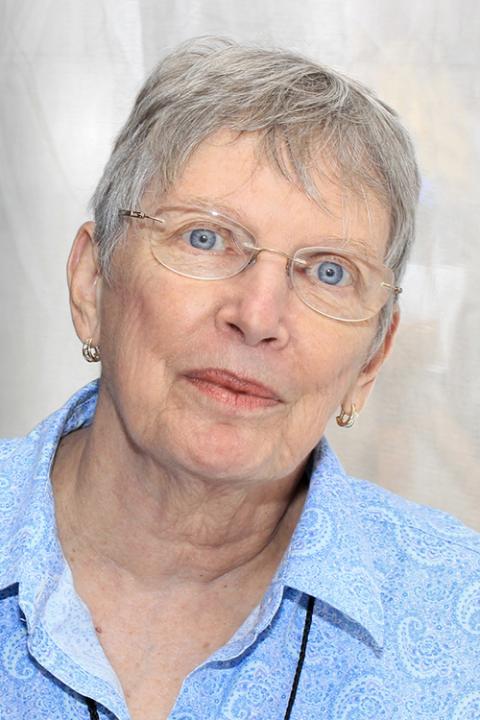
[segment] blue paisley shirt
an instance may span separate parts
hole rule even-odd
[[[187,676],[169,718],[173,720],[281,720],[285,713],[302,642],[308,594],[315,598],[311,628],[291,720],[480,720],[480,536],[443,513],[410,503],[374,485],[347,476],[324,440],[317,449],[306,503],[288,549],[264,598],[230,640]],[[53,414],[25,438],[2,441],[0,451],[0,720],[89,720],[86,697],[95,698],[100,718],[127,720],[129,716],[121,686],[98,641],[88,609],[76,593],[57,538],[49,472],[60,437],[92,421],[99,386],[95,381],[78,392],[61,410]]]

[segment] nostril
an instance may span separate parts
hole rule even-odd
[[[228,323],[228,327],[232,330],[233,330],[235,334],[239,334],[243,336],[243,332],[242,331],[236,324],[232,323]]]
[[[239,326],[234,323],[227,323],[228,328],[232,330],[235,335],[239,336],[243,339],[245,337],[245,333]],[[270,336],[262,338],[262,343],[270,344],[276,340],[276,336]]]

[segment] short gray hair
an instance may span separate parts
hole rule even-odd
[[[266,155],[288,179],[300,183],[306,193],[321,203],[310,172],[319,173],[319,156],[327,172],[343,185],[360,194],[369,188],[390,211],[390,234],[385,262],[394,271],[396,284],[400,282],[414,236],[416,207],[420,183],[412,142],[396,113],[366,87],[334,70],[289,51],[242,45],[224,38],[202,37],[188,41],[166,56],[153,71],[140,91],[128,120],[116,140],[113,151],[92,199],[101,269],[107,276],[113,251],[125,234],[125,225],[119,214],[119,208],[137,208],[148,185],[154,180],[160,195],[170,189],[193,152],[206,137],[223,128],[241,132],[258,132]],[[376,346],[381,342],[391,322],[393,299],[380,314]]]

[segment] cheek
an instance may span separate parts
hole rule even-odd
[[[150,277],[146,276],[142,281],[141,277],[131,277],[128,281],[118,282],[105,293],[102,302],[101,339],[102,363],[102,377],[106,379],[117,376],[125,383],[129,384],[139,378],[149,365],[158,348],[159,338],[166,336],[161,327],[162,316],[160,299],[158,295],[158,289]]]
[[[144,282],[115,288],[108,293],[102,308],[101,346],[102,360],[102,384],[118,414],[128,426],[130,435],[138,440],[149,432],[148,428],[153,424],[155,416],[162,414],[167,401],[169,390],[169,358],[174,351],[175,335],[173,330],[175,321],[158,294],[158,285],[146,277]]]
[[[346,395],[354,386],[361,372],[374,332],[368,325],[360,326],[333,324],[327,319],[317,324],[315,333],[310,335],[311,341],[305,344],[300,355],[304,359],[296,364],[297,373],[305,379],[305,391],[302,401],[303,406],[316,416],[319,422],[326,422],[335,411]]]
[[[122,386],[127,386],[138,394],[145,390],[147,396],[161,398],[168,390],[168,370],[182,357],[188,356],[192,351],[201,328],[205,331],[210,315],[208,296],[198,298],[198,289],[190,287],[182,278],[157,268],[146,266],[107,293],[102,309],[102,347],[103,373],[107,378],[116,376],[120,391]]]
[[[298,460],[299,454],[303,457],[316,445],[324,434],[328,421],[337,411],[346,393],[357,375],[350,352],[340,355],[334,351],[335,343],[323,347],[320,351],[310,354],[309,360],[304,365],[296,364],[296,370],[304,382],[304,390],[298,400],[292,407],[287,419],[278,430],[282,441],[279,452],[282,464],[287,465],[292,462],[292,458]]]

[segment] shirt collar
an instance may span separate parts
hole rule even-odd
[[[334,620],[335,613],[341,613],[347,621],[351,621],[352,632],[362,635],[362,627],[369,634],[378,648],[383,647],[383,634],[384,620],[380,586],[381,579],[376,572],[366,532],[362,525],[354,488],[355,480],[346,475],[327,441],[323,439],[316,450],[309,489],[303,510],[287,551],[275,578],[285,585],[309,594],[320,600],[325,608],[331,608],[330,618]]]
[[[43,548],[49,558],[58,557],[61,561],[61,551],[54,531],[55,525],[53,497],[50,481],[50,470],[61,437],[76,429],[91,423],[96,405],[98,393],[98,379],[81,389],[60,409],[40,423],[29,435],[19,440],[7,441],[0,458],[0,470],[7,484],[4,497],[7,507],[0,507],[4,512],[0,532],[0,588],[20,582],[27,572],[39,577],[42,568]],[[46,573],[41,584],[47,584],[50,573]]]

